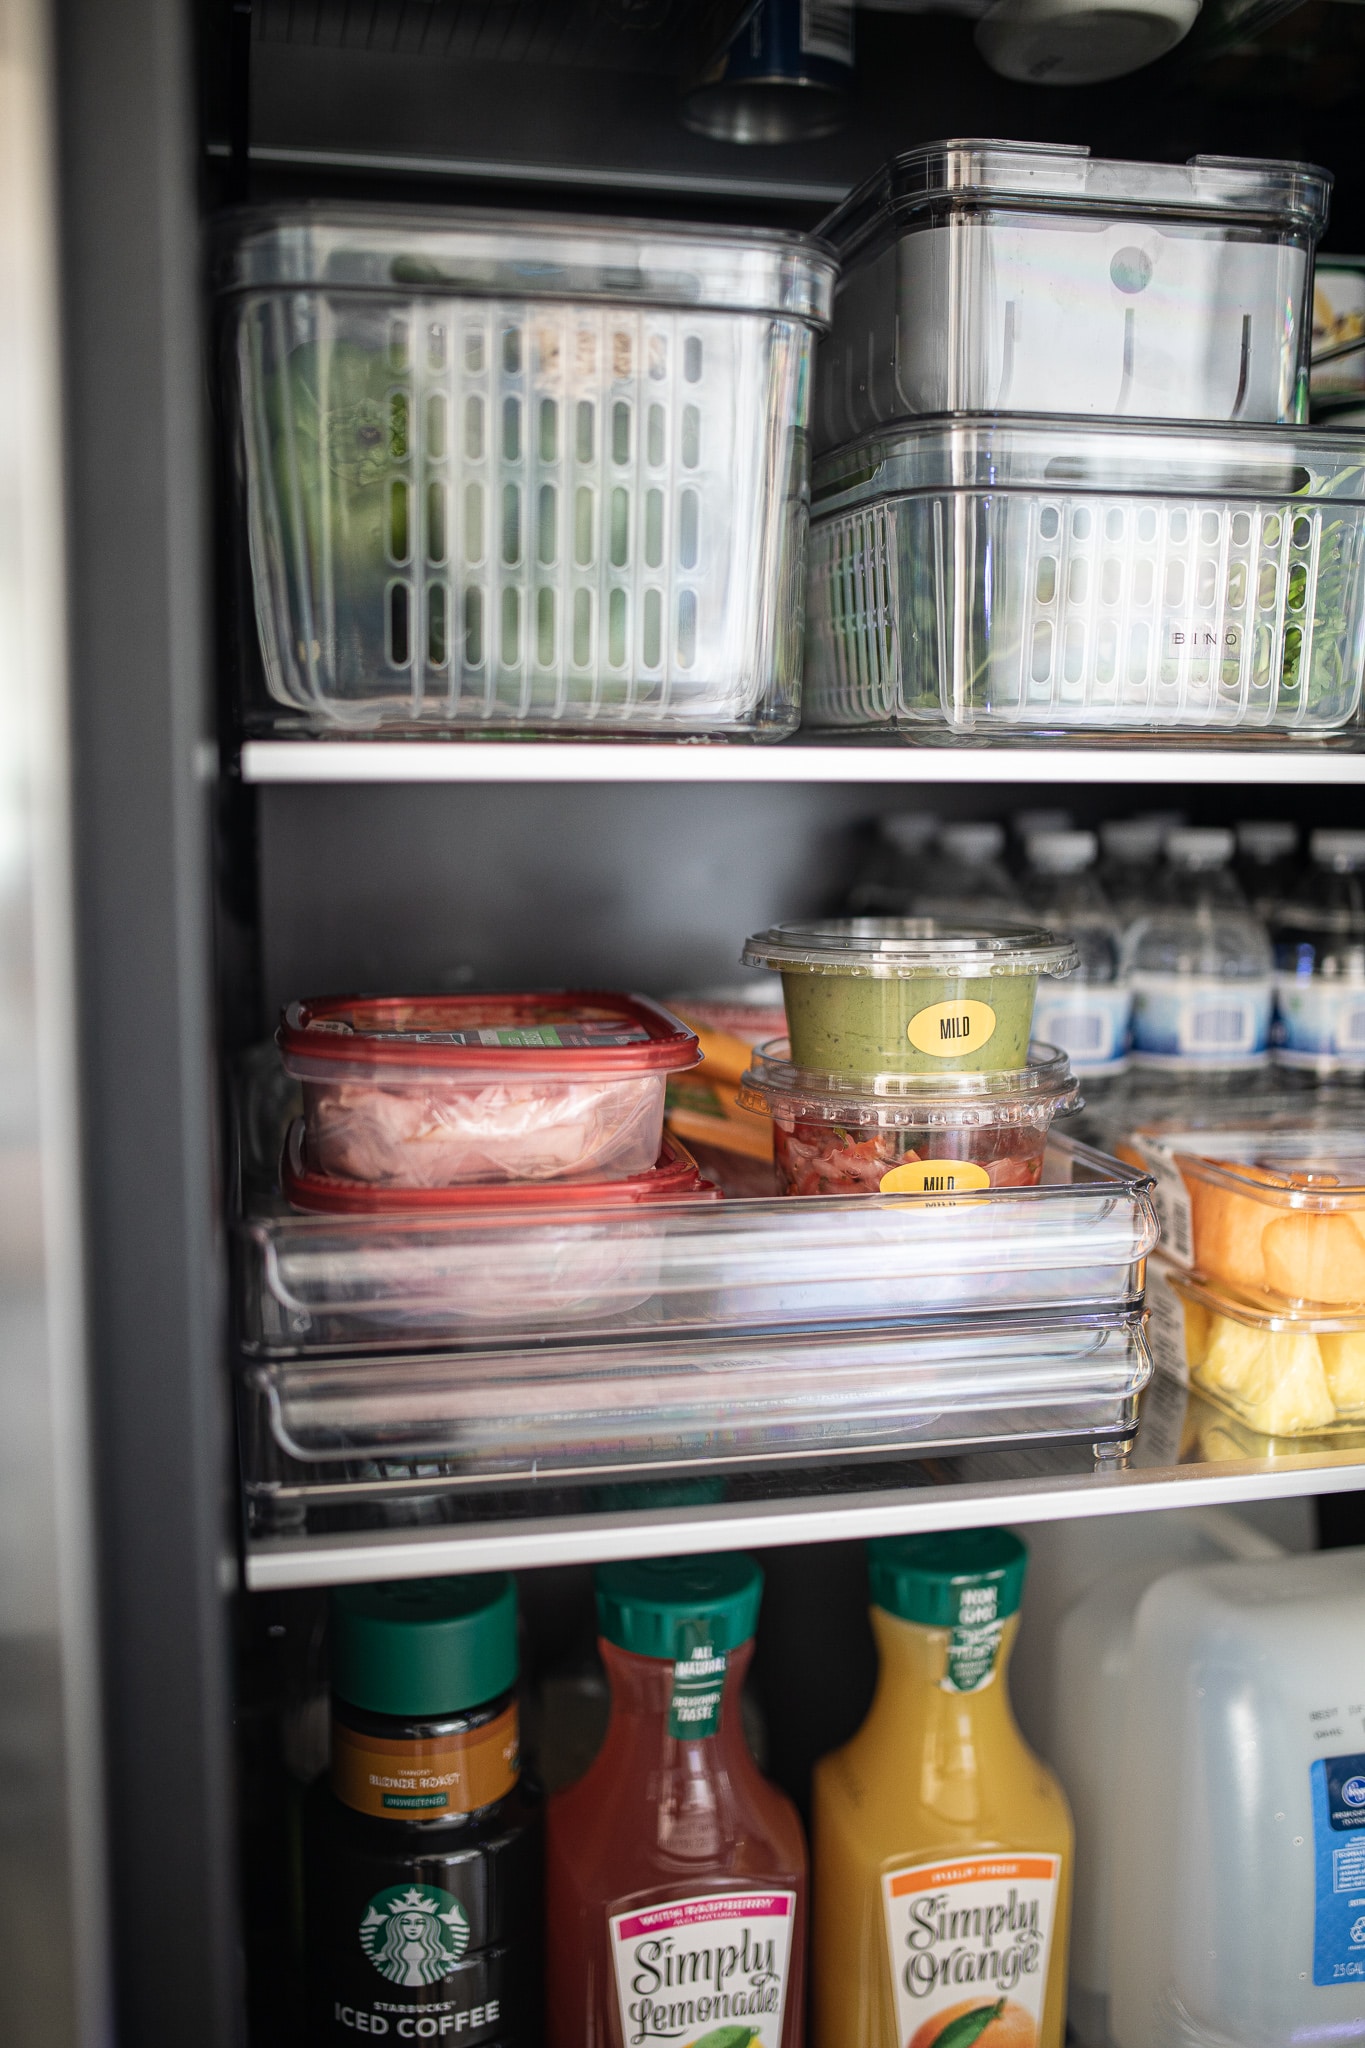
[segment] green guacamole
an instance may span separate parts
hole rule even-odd
[[[793,1063],[809,1069],[855,1073],[914,1073],[1017,1070],[1027,1062],[1037,980],[1036,971],[998,972],[984,975],[948,976],[926,972],[887,977],[806,970],[794,966],[781,969]]]

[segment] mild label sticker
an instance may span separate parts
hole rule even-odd
[[[1061,1860],[1055,1855],[998,1855],[909,1867],[883,1876],[884,1913],[898,2040],[908,2048],[957,2048],[988,2041],[995,2022],[1010,2042],[1037,2044],[1041,2033]]]
[[[957,1058],[975,1053],[987,1044],[996,1028],[996,1012],[989,1004],[972,999],[962,999],[932,1005],[916,1013],[907,1025],[907,1037],[914,1048],[925,1055],[938,1058]]]
[[[907,1162],[888,1171],[879,1181],[879,1191],[885,1193],[915,1193],[946,1194],[984,1189],[990,1186],[989,1172],[976,1162],[931,1159]]]
[[[795,1906],[794,1891],[720,1892],[666,1903],[609,1917],[609,1939],[625,2048],[643,2048],[643,2043],[698,2044],[716,2037],[715,2048],[729,2048],[744,2038],[748,2048],[780,2048]]]

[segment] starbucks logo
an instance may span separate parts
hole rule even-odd
[[[386,1888],[371,1898],[359,1930],[360,1944],[372,1964],[389,1983],[414,1988],[432,1984],[447,1976],[464,1955],[470,1939],[470,1925],[458,1901],[443,1889],[420,1884]]]

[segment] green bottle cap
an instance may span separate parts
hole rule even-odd
[[[517,1602],[514,1581],[507,1574],[422,1580],[339,1588],[331,1594],[332,1689],[343,1700],[366,1711],[412,1720],[439,1718],[477,1707],[512,1688],[518,1673]]]
[[[999,1528],[874,1539],[868,1546],[871,1603],[897,1617],[926,1626],[952,1629],[971,1619],[1003,1619],[1019,1609],[1027,1564],[1027,1550],[1015,1535]],[[980,1598],[967,1601],[964,1615],[964,1595],[980,1593],[990,1587],[996,1592],[989,1617]]]
[[[728,1652],[753,1637],[764,1583],[761,1569],[752,1558],[737,1553],[709,1556],[635,1561],[602,1565],[596,1572],[596,1601],[600,1631],[607,1641],[637,1655],[671,1661],[687,1658],[698,1646],[709,1645],[719,1653]]]

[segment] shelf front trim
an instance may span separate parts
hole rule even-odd
[[[794,743],[760,746],[582,741],[549,742],[251,740],[242,747],[242,779],[257,785],[628,783],[733,784],[1016,784],[1252,786],[1351,786],[1365,784],[1365,752],[1301,749],[1023,746],[865,746]]]
[[[917,1488],[898,1495],[847,1495],[835,1502],[749,1503],[643,1512],[546,1518],[533,1524],[489,1523],[415,1537],[409,1530],[248,1543],[246,1587],[259,1591],[656,1556],[694,1554],[734,1548],[853,1540],[872,1536],[977,1527],[985,1520],[1024,1523],[1351,1491],[1365,1487],[1365,1465],[1354,1451],[1298,1459],[1256,1460],[1204,1466],[1139,1468],[1108,1473]]]

